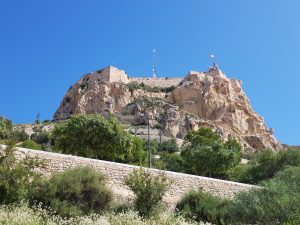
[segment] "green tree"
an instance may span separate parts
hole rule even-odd
[[[158,207],[162,200],[163,195],[168,188],[170,184],[169,180],[167,178],[164,174],[156,175],[152,175],[151,173],[140,168],[140,170],[135,170],[125,178],[125,182],[128,187],[132,190],[136,197],[134,201],[136,210],[138,210],[140,216],[147,217],[151,216],[155,214],[159,208]]]
[[[0,151],[0,204],[6,204],[19,202],[25,199],[26,200],[30,194],[30,190],[31,190],[42,181],[41,175],[35,172],[34,173],[34,169],[42,166],[42,162],[34,158],[27,157],[22,160],[16,160],[14,153],[14,144],[10,143],[4,151]]]
[[[60,123],[56,125],[54,131],[53,129],[52,137],[55,143],[55,149],[62,151],[64,153],[72,154],[87,157],[92,157],[107,160],[122,162],[130,162],[137,151],[140,151],[140,145],[134,146],[135,142],[132,135],[125,131],[121,123],[114,117],[110,115],[107,120],[98,114],[93,114],[91,115],[77,115],[72,117],[68,120]]]
[[[180,155],[175,153],[162,152],[160,156],[162,157],[160,159],[163,163],[164,161],[164,169],[171,171],[178,172],[182,172],[184,171],[183,164],[184,166],[184,161]]]
[[[204,146],[213,146],[213,145],[221,143],[221,139],[219,135],[217,133],[213,132],[211,128],[207,128],[203,127],[204,128],[201,128],[196,131],[189,131],[185,137],[185,141],[189,142],[191,145]]]
[[[146,165],[147,157],[147,152],[143,150],[144,146],[144,141],[141,139],[137,137],[133,136],[132,139],[132,154],[128,154],[126,159],[125,160],[126,162],[130,162],[131,164],[138,165],[143,166],[141,165]]]
[[[235,166],[239,163],[240,159],[241,146],[236,141],[231,139],[224,143],[222,141],[219,135],[218,135],[208,128],[202,128],[196,131],[192,131],[188,133],[185,139],[186,143],[184,144],[182,153],[180,154],[185,162],[185,171],[193,174],[212,177],[224,177],[227,171]]]
[[[13,124],[11,120],[7,119],[2,116],[0,116],[0,139],[5,139],[10,138],[12,132]]]
[[[180,149],[179,148],[177,144],[175,139],[169,139],[171,140],[162,141],[162,142],[158,147],[158,151],[171,153],[178,152],[179,152]]]

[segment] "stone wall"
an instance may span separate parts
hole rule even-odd
[[[183,78],[154,78],[130,77],[129,80],[129,82],[136,82],[140,84],[140,83],[144,83],[145,85],[153,87],[157,86],[160,87],[168,87],[175,86],[175,87],[181,82]]]
[[[108,184],[117,199],[121,201],[134,199],[132,193],[123,182],[125,176],[132,172],[135,169],[139,169],[139,167],[135,166],[99,160],[85,158],[68,155],[28,149],[22,148],[16,148],[15,153],[18,159],[20,159],[26,156],[37,157],[43,160],[46,165],[45,169],[40,169],[38,170],[48,177],[55,172],[63,171],[68,168],[79,166],[89,166],[94,168],[105,176]],[[237,193],[241,191],[246,191],[256,186],[233,182],[210,178],[185,174],[165,171],[166,176],[172,181],[172,184],[162,200],[171,208],[174,208],[176,204],[183,194],[190,190],[194,189],[203,188],[203,190],[217,196],[220,196],[226,198],[232,198]],[[155,169],[148,169],[154,174],[160,174],[162,171]]]

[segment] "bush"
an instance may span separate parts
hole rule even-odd
[[[31,198],[31,202],[42,202],[44,206],[48,206],[54,210],[57,213],[63,216],[80,215],[92,212],[99,212],[105,209],[110,205],[112,198],[112,194],[105,185],[104,177],[93,169],[88,167],[76,167],[57,174],[53,175],[50,180],[46,181],[36,189]]]
[[[15,141],[21,142],[25,141],[29,139],[29,135],[23,130],[19,131],[13,131],[12,134],[12,139],[17,140]]]
[[[212,223],[218,225],[226,224],[227,217],[227,213],[226,208],[228,207],[229,201],[224,199],[219,198],[211,195],[211,194],[203,192],[200,188],[198,191],[191,191],[184,195],[176,207],[177,212],[184,217],[188,219],[192,219],[198,221],[207,221]]]
[[[163,140],[161,144],[159,144],[158,151],[162,152],[166,152],[171,153],[179,152],[180,149],[179,148],[177,144],[175,139],[169,139],[171,140],[164,141]]]
[[[133,191],[136,196],[134,202],[136,210],[138,211],[140,216],[145,217],[149,217],[156,214],[159,208],[159,204],[161,203],[163,195],[168,188],[170,183],[169,182],[165,175],[161,174],[156,176],[149,174],[151,173],[140,168],[140,170],[135,170],[125,178],[125,182],[128,187]]]
[[[49,142],[50,138],[50,134],[49,132],[38,130],[40,131],[37,131],[31,135],[31,140],[35,141],[37,143],[42,145],[43,144],[47,144]]]
[[[128,87],[130,92],[133,93],[134,91],[143,88],[136,82],[131,82],[127,84],[127,88]]]
[[[300,224],[300,188],[299,190],[300,182],[300,167],[289,167],[275,176],[275,178],[264,183],[263,188],[259,188],[253,189],[248,192],[242,192],[235,197],[229,208],[230,220],[232,224],[256,224],[260,225],[269,224],[290,224],[296,225]]]
[[[226,176],[227,171],[234,167],[239,163],[240,159],[241,146],[236,140],[231,139],[224,143],[221,139],[219,135],[215,133],[209,128],[201,128],[196,131],[191,131],[186,135],[185,139],[185,143],[182,150],[181,155],[185,163],[185,172],[193,174],[205,176],[222,178]]]
[[[132,139],[132,145],[133,143],[132,150],[132,154],[127,155],[128,158],[124,160],[131,163],[132,164],[136,165],[140,165],[141,166],[146,164],[147,158],[147,153],[148,152],[144,151],[144,142],[143,140],[139,138],[134,136]]]
[[[10,138],[12,131],[13,125],[11,120],[7,119],[2,116],[0,116],[0,139],[5,139]]]
[[[165,166],[164,169],[171,171],[178,172],[182,172],[184,171],[183,164],[184,166],[184,162],[182,158],[179,154],[173,153],[169,153],[165,152],[161,154],[161,159],[159,160],[163,161]]]
[[[158,153],[159,146],[159,142],[158,141],[154,139],[155,140],[151,140],[150,143],[150,147],[152,155],[154,155]],[[148,140],[144,140],[143,148],[145,152],[148,152]]]
[[[42,181],[41,175],[35,172],[34,173],[34,169],[43,164],[40,161],[34,158],[27,157],[21,161],[16,159],[14,156],[14,148],[11,143],[4,151],[0,151],[0,204],[6,204],[18,202],[22,201],[27,199],[30,194],[30,190],[31,190]]]
[[[35,141],[31,140],[27,140],[23,142],[20,146],[20,147],[27,148],[31,149],[40,150],[42,149],[41,145],[37,144]]]
[[[273,178],[276,173],[283,170],[289,166],[300,166],[300,151],[295,149],[289,149],[287,150],[283,150],[277,153],[270,150],[265,150],[258,153],[250,160],[246,166],[239,166],[235,169],[234,169],[229,173],[229,177],[234,180],[245,183],[256,184],[264,180]]]

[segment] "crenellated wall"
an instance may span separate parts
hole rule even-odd
[[[21,148],[16,148],[15,154],[18,159],[24,158],[27,155],[33,157],[37,157],[43,160],[46,165],[46,168],[38,170],[41,172],[47,177],[56,172],[63,171],[68,168],[79,166],[89,166],[94,168],[105,176],[109,187],[110,187],[113,192],[116,199],[121,201],[133,199],[133,194],[124,183],[124,177],[130,173],[135,169],[139,169],[139,167],[130,165],[99,160],[91,159],[68,155],[48,152]],[[204,177],[185,174],[167,171],[164,171],[167,177],[173,181],[169,189],[164,196],[163,200],[170,208],[174,208],[176,204],[183,194],[190,190],[194,189],[203,188],[203,190],[217,196],[220,196],[226,198],[232,198],[237,192],[246,191],[257,186],[222,180]],[[160,174],[162,171],[155,169],[149,169],[150,172],[154,174]]]

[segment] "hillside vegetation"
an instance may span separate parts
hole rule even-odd
[[[208,222],[214,224],[274,224],[295,225],[300,224],[300,206],[298,200],[300,196],[300,152],[296,149],[289,149],[276,152],[269,150],[261,150],[251,154],[243,155],[249,159],[248,164],[241,164],[241,146],[234,138],[224,142],[219,135],[208,128],[201,128],[196,131],[191,131],[186,135],[184,144],[180,147],[172,140],[159,142],[155,141],[150,142],[153,164],[156,168],[226,179],[259,185],[263,187],[251,191],[238,194],[231,200],[222,199],[199,190],[188,192],[179,202],[174,213],[161,215],[164,206],[161,204],[162,196],[168,188],[169,182],[163,175],[156,177],[142,170],[136,171],[123,180],[135,194],[135,200],[131,203],[116,203],[113,199],[110,189],[106,186],[105,178],[90,168],[79,167],[55,174],[48,181],[33,169],[43,166],[38,159],[26,158],[22,161],[17,161],[14,157],[14,143],[24,147],[35,147],[39,149],[139,165],[147,165],[148,143],[129,133],[117,119],[111,116],[108,120],[97,114],[75,116],[68,120],[55,124],[54,128],[49,132],[43,130],[40,123],[35,124],[35,131],[30,136],[24,131],[14,131],[12,122],[2,117],[0,125],[2,143],[10,144],[6,151],[1,151],[0,162],[0,189],[1,193],[0,204],[0,211],[2,224],[25,224],[100,224],[117,224],[116,219],[120,220],[122,224],[192,224],[196,222]],[[23,223],[19,221],[28,221]]]

